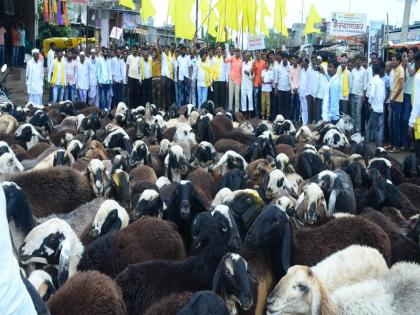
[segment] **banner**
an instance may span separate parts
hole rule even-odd
[[[121,37],[123,33],[123,29],[122,28],[114,27],[113,28],[110,34],[109,38],[111,38],[119,40]]]
[[[87,5],[89,4],[89,0],[69,0],[70,3],[78,4]]]
[[[332,12],[332,21],[330,27],[330,35],[335,36],[353,36],[362,34],[366,33],[367,23],[367,18],[366,14],[362,14],[344,13]]]
[[[384,30],[385,30],[384,26],[385,22],[383,21],[371,21],[369,27],[369,36],[368,51],[369,57],[372,52],[376,52],[378,55],[378,57],[382,57],[382,51],[381,47],[383,43],[384,37]]]
[[[121,28],[127,30],[135,30],[137,26],[137,23],[138,15],[125,12],[123,12],[122,17],[122,23]]]
[[[248,50],[252,51],[256,50],[260,50],[265,49],[265,46],[264,35],[249,35],[248,38]]]

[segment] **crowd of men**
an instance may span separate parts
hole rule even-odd
[[[273,120],[278,114],[304,125],[322,120],[336,123],[343,113],[353,117],[355,133],[362,133],[375,140],[377,146],[382,146],[384,142],[390,143],[388,149],[395,152],[410,148],[409,125],[413,126],[416,117],[409,114],[416,113],[420,98],[420,55],[415,48],[393,54],[392,60],[384,63],[375,52],[370,55],[370,62],[360,54],[351,59],[346,55],[311,54],[310,61],[304,50],[299,58],[280,51],[242,51],[227,44],[212,49],[194,41],[190,47],[172,44],[161,47],[158,39],[156,45],[123,49],[98,48],[87,51],[60,51],[52,44],[46,59],[51,104],[66,100],[86,102],[101,109],[112,109],[123,100],[131,109],[151,102],[166,111],[173,104],[179,105],[192,104],[199,108],[208,100],[212,100],[216,107],[222,107],[233,112],[241,111],[247,116]],[[27,89],[30,101],[41,104],[44,78],[44,64],[43,57],[36,48],[27,66]]]

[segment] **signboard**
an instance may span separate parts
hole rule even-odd
[[[248,38],[248,50],[252,51],[257,50],[265,49],[265,42],[264,40],[265,36],[263,35],[249,35]]]
[[[79,4],[87,5],[89,4],[89,0],[69,0],[70,3]]]
[[[369,57],[372,52],[376,52],[378,54],[378,58],[382,56],[382,52],[381,45],[383,44],[384,34],[384,26],[385,22],[383,21],[371,21],[369,25],[369,34],[368,51]]]
[[[123,33],[123,29],[122,28],[114,27],[113,28],[111,32],[109,37],[115,39],[119,40],[121,37]]]
[[[330,25],[330,35],[335,36],[353,36],[362,34],[366,32],[367,24],[367,18],[366,14],[342,13],[336,12],[332,12],[332,21]]]
[[[121,28],[127,30],[135,30],[137,26],[137,21],[138,15],[129,13],[123,12],[122,17],[122,24]]]

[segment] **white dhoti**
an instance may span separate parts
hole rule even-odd
[[[88,101],[89,105],[94,105],[99,108],[99,89],[98,85],[90,85],[88,93]]]
[[[253,92],[252,88],[250,89],[246,89],[242,88],[241,91],[241,111],[245,112],[248,111],[252,111],[254,110],[253,105]],[[248,108],[247,105],[247,99],[248,101]]]
[[[307,100],[306,96],[301,96],[299,97],[301,106],[301,111],[302,121],[303,125],[307,125],[308,123],[308,115]]]
[[[78,98],[79,102],[83,102],[83,103],[87,102],[87,100],[88,90],[80,89],[78,89]]]
[[[42,100],[42,96],[44,95],[41,94],[29,94],[29,98],[28,102],[31,102],[36,105],[41,105],[43,104]]]

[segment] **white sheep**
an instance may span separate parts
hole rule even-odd
[[[350,256],[339,253],[338,260],[331,256],[332,265],[327,263],[322,272],[317,271],[315,267],[297,266],[290,268],[286,276],[282,278],[268,299],[267,314],[276,314],[295,313],[313,315],[317,314],[328,315],[346,315],[375,314],[388,315],[407,314],[412,315],[419,314],[420,306],[418,299],[420,292],[420,266],[416,264],[403,262],[395,265],[387,272],[385,263],[379,253],[369,254],[367,247],[347,248],[354,254]],[[358,255],[359,250],[362,254],[363,260]]]
[[[192,128],[190,126],[186,125],[187,126],[182,126],[178,127],[175,133],[173,140],[174,143],[180,145],[183,149],[185,155],[188,161],[192,160],[191,159],[192,153],[192,146],[197,145],[194,132]]]

